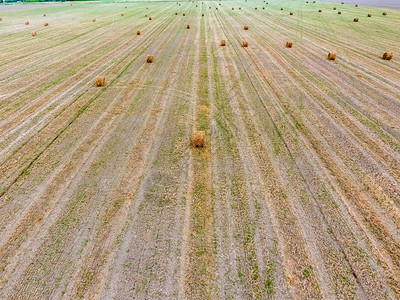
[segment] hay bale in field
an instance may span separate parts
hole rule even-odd
[[[26,20],[25,25],[29,25],[30,24],[28,20],[27,22]]]
[[[45,28],[46,27],[50,25],[46,22],[47,23],[44,23]]]
[[[333,10],[336,10],[336,7],[334,7]]]
[[[0,21],[2,21],[2,18],[0,16]]]
[[[96,19],[92,19],[92,22],[96,22]]]
[[[209,6],[209,9],[211,9],[211,6]]]
[[[257,10],[257,7],[255,7],[255,10]]]
[[[288,48],[292,48],[293,44],[293,43],[289,41],[287,42],[286,43],[286,47]]]
[[[183,16],[185,16],[185,13],[183,13]]]
[[[218,7],[216,7],[216,10],[218,10]]]
[[[44,14],[42,15],[45,17],[48,15]]]
[[[242,46],[244,47],[248,47],[248,41],[243,41]]]
[[[204,17],[204,13],[202,13],[202,17]]]
[[[248,30],[250,28],[248,26],[244,26],[244,30]]]
[[[186,29],[190,29],[190,25],[188,24],[186,28]]]
[[[241,7],[237,8],[240,10],[241,10]]]
[[[358,22],[360,20],[358,18],[354,18],[354,22]]]
[[[121,16],[124,16],[124,13],[121,13]]]
[[[36,37],[37,35],[37,33],[35,32],[33,32],[31,33],[32,37]]]
[[[341,11],[338,11],[338,14],[341,14]]]
[[[147,55],[146,59],[147,63],[152,63],[154,59],[154,57],[150,55]]]
[[[198,5],[195,6],[198,7]]]
[[[279,9],[282,11],[283,9],[284,8]]]
[[[145,13],[145,17],[148,17],[147,13],[146,15]]]
[[[225,40],[221,40],[220,45],[221,46],[226,46],[226,41]]]
[[[139,29],[137,32],[137,35],[141,35],[141,33]]]
[[[232,6],[232,10],[234,10],[234,8]]]
[[[196,148],[203,148],[205,145],[205,131],[193,131],[193,134],[191,140],[191,145]]]
[[[152,20],[152,17],[149,17],[149,20]]]
[[[320,10],[319,8],[318,12],[322,12],[321,8]]]
[[[148,7],[145,8],[148,9]]]
[[[177,11],[175,14],[176,15],[178,15]]]
[[[357,3],[355,6],[356,7],[358,7]]]
[[[388,14],[385,12],[383,12],[382,15],[385,16]]]
[[[327,58],[329,60],[335,60],[336,58],[336,53],[334,52],[329,52]]]
[[[366,15],[369,17],[372,17],[372,15],[370,14]]]
[[[265,8],[266,7],[262,7],[263,11]]]
[[[386,52],[384,53],[382,58],[385,60],[391,60],[393,57],[393,53],[389,52]]]
[[[105,78],[104,76],[97,76],[96,79],[96,86],[98,87],[105,86],[106,83]]]
[[[290,12],[289,15],[293,15],[293,12]]]

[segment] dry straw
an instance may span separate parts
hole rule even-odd
[[[286,41],[286,47],[288,48],[292,48],[293,44],[293,43],[288,41],[287,43]]]
[[[243,41],[242,46],[244,47],[248,47],[248,41]]]
[[[96,86],[98,87],[105,86],[105,77],[103,76],[97,76],[96,79]]]
[[[335,60],[336,58],[336,53],[334,52],[329,52],[327,58],[329,60]]]
[[[193,133],[191,141],[191,145],[196,148],[203,148],[205,145],[205,132],[203,131],[193,131]]]
[[[221,46],[226,46],[226,41],[225,40],[221,40],[220,45]]]
[[[146,59],[147,63],[152,63],[154,59],[154,57],[150,55],[147,55]]]
[[[389,52],[386,52],[384,53],[382,58],[385,60],[391,60],[393,57],[393,53]]]

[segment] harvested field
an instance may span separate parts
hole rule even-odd
[[[400,23],[400,10],[329,2],[294,0],[270,0],[263,10],[263,0],[233,1],[88,3],[0,6],[0,273],[0,299],[379,299],[400,299],[400,294]],[[204,132],[198,145],[193,140],[195,132]],[[97,87],[96,80],[101,74],[106,80]],[[336,60],[326,59],[329,52],[336,53]],[[284,46],[289,41],[294,45],[291,50]],[[149,23],[145,13],[154,19]],[[341,16],[332,7],[340,8]]]

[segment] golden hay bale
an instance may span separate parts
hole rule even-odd
[[[121,16],[124,16],[124,13],[121,13]]]
[[[202,17],[204,17],[204,13],[202,13]]]
[[[234,10],[234,8],[232,6],[232,10]]]
[[[46,14],[43,14],[44,17],[46,17]]]
[[[248,47],[248,41],[243,41],[242,46],[244,47]]]
[[[137,32],[137,35],[140,35],[141,33],[139,29]]]
[[[148,7],[145,8],[148,9]]]
[[[382,15],[386,16],[388,14],[385,12],[383,12]]]
[[[186,29],[190,29],[190,25],[188,24],[186,28]]]
[[[244,26],[244,30],[248,30],[250,28],[248,26]]]
[[[341,14],[341,11],[338,11],[338,14]]]
[[[185,16],[185,13],[183,13],[183,16]]]
[[[226,46],[226,41],[225,40],[221,40],[220,45],[221,46]]]
[[[50,25],[46,22],[47,23],[44,23],[45,28],[46,27]]]
[[[359,20],[360,19],[356,18],[355,17],[354,22],[358,22]]]
[[[286,41],[286,47],[288,48],[292,48],[293,44],[293,43],[288,41],[287,43]]]
[[[2,18],[0,16],[0,21],[2,21]]]
[[[334,52],[329,52],[327,58],[329,60],[335,60],[336,58],[336,53]]]
[[[152,17],[149,17],[149,20],[152,20]]]
[[[150,55],[147,55],[146,61],[148,62],[146,63],[152,63],[154,59],[154,57]]]
[[[196,148],[203,148],[205,145],[205,131],[193,131],[193,133],[191,141],[192,146]]]
[[[92,22],[96,22],[96,19],[92,19]]]
[[[36,38],[37,34],[36,32],[32,32],[31,34],[34,38],[35,36]]]
[[[175,14],[176,15],[178,15],[177,11]]]
[[[216,10],[218,10],[218,7],[216,7]]]
[[[370,14],[366,15],[369,17],[372,17],[372,15]]]
[[[289,15],[293,15],[293,12],[290,12]]]
[[[145,17],[148,17],[147,13],[146,15],[145,13]]]
[[[105,86],[106,83],[105,78],[104,76],[97,76],[96,79],[96,86],[98,87]]]
[[[384,53],[382,58],[385,60],[391,60],[393,57],[393,53],[389,52],[386,52]]]
[[[25,25],[29,25],[30,24],[28,20],[27,22],[26,20]]]
[[[322,12],[321,8],[320,10],[319,8],[318,12]]]

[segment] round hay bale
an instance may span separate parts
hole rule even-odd
[[[96,79],[96,86],[98,87],[105,86],[106,83],[105,78],[104,76],[97,76]]]
[[[186,28],[186,29],[190,29],[190,25],[188,24]]]
[[[42,15],[45,17],[48,15],[44,14]]]
[[[237,8],[240,10],[241,10],[241,7]]]
[[[209,9],[211,9],[211,6],[209,6]]]
[[[221,40],[220,45],[221,46],[226,46],[226,41],[225,40]]]
[[[244,26],[244,30],[248,30],[250,28],[248,26]]]
[[[204,13],[202,13],[202,17],[204,17]]]
[[[31,33],[32,37],[36,37],[37,35],[37,33],[35,32],[33,32]]]
[[[283,9],[284,8],[279,9],[282,11]]]
[[[232,6],[232,10],[234,10],[234,8]]]
[[[318,12],[322,12],[322,9],[319,9]]]
[[[255,7],[255,10],[257,10],[257,7]]]
[[[127,9],[127,6],[125,6],[125,9]]]
[[[146,15],[145,13],[145,17],[148,17],[147,13]]]
[[[191,139],[191,143],[192,147],[197,148],[201,148],[205,147],[205,142],[206,144],[205,137],[205,131],[193,131],[193,134]]]
[[[198,5],[195,6],[198,7]]]
[[[175,14],[176,15],[178,15],[177,11]]]
[[[216,7],[216,10],[218,10],[218,7]]]
[[[336,7],[334,7],[333,10],[336,10]]]
[[[327,58],[329,60],[335,60],[336,58],[336,53],[334,52],[329,52]]]
[[[124,16],[124,13],[121,13],[121,16]]]
[[[92,19],[92,22],[96,22],[96,19]]]
[[[372,15],[370,14],[366,15],[369,17],[372,17]]]
[[[358,7],[358,4],[356,4],[355,7]]]
[[[2,21],[2,18],[0,16],[0,21]]]
[[[384,53],[382,58],[385,60],[391,60],[393,57],[393,53],[389,52],[386,52]]]
[[[244,47],[248,47],[248,41],[243,41],[242,46]]]
[[[147,63],[152,63],[154,59],[154,57],[150,55],[147,55],[146,60]]]
[[[383,12],[382,15],[385,16],[388,14],[385,12]]]
[[[152,20],[152,17],[149,17],[149,20]]]
[[[289,15],[293,15],[293,12],[290,12]]]
[[[148,7],[145,8],[148,9]]]
[[[354,18],[354,22],[358,22],[360,20],[358,18]]]
[[[183,16],[185,16],[185,13],[183,13]]]
[[[46,27],[50,25],[46,22],[47,23],[44,23],[45,28]]]
[[[266,7],[262,7],[263,11],[265,8]]]
[[[341,13],[341,11],[338,11],[339,16]]]
[[[139,29],[137,32],[137,35],[141,35],[141,33]]]
[[[287,42],[286,43],[286,47],[288,48],[292,48],[293,44],[293,43],[289,41]]]
[[[29,25],[30,24],[28,20],[27,22],[26,20],[25,25]]]

